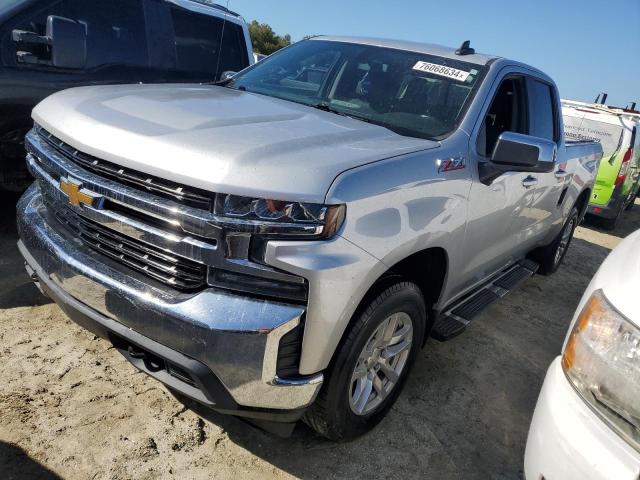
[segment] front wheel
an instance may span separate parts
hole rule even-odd
[[[562,229],[556,237],[553,242],[535,252],[532,256],[540,265],[539,272],[544,275],[549,275],[556,272],[561,264],[565,257],[577,226],[579,218],[579,213],[576,207],[573,207]]]
[[[418,287],[411,282],[399,282],[388,287],[367,305],[349,330],[332,363],[318,398],[306,414],[305,421],[318,432],[331,440],[340,441],[350,440],[372,429],[384,416],[398,397],[407,375],[421,347],[426,327],[426,309],[423,297]]]

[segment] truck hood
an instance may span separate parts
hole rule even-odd
[[[408,153],[438,147],[437,142],[400,136],[385,128],[279,99],[215,86],[183,85],[132,85],[85,87],[65,90],[45,99],[33,111],[33,119],[51,133],[80,151],[126,167],[209,191],[241,195],[322,203],[333,180],[343,171],[372,162]]]

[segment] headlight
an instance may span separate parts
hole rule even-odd
[[[332,237],[340,228],[345,217],[345,205],[327,205],[256,198],[219,194],[216,198],[214,210],[215,214],[224,218],[240,229],[252,231],[256,233],[272,234],[308,235],[328,238]]]
[[[569,379],[583,397],[605,421],[634,447],[640,450],[640,329],[631,323],[611,306],[601,290],[596,290],[584,307],[568,340],[562,359],[562,365]]]

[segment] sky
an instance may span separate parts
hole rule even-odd
[[[229,8],[239,13],[248,21],[255,20],[270,24],[279,35],[290,34],[295,42],[307,35],[324,34],[368,36],[425,42],[457,47],[468,38],[478,52],[501,56],[524,62],[544,71],[557,82],[562,97],[576,100],[593,101],[599,92],[607,92],[609,105],[623,106],[633,101],[640,103],[640,0],[398,0],[394,1],[364,0],[229,0]],[[224,5],[226,0],[216,0]]]

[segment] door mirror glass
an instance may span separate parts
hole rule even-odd
[[[490,162],[513,171],[543,171],[552,170],[555,159],[556,151],[556,145],[553,141],[512,132],[503,132],[499,137],[494,148]]]
[[[51,64],[53,67],[69,69],[81,69],[85,67],[87,56],[87,36],[85,24],[67,18],[56,16],[49,16],[47,19],[47,36],[50,40],[51,44]]]

